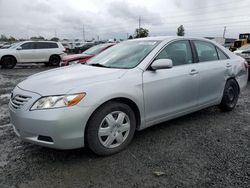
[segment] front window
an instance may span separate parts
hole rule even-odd
[[[190,46],[189,41],[185,40],[181,41],[174,42],[170,44],[160,52],[156,58],[157,59],[171,59],[173,63],[173,66],[177,66],[182,65],[189,64],[193,62],[192,55],[191,47]]]
[[[23,51],[24,50],[28,50],[35,49],[35,42],[27,42],[29,43],[25,43],[21,45]]]
[[[249,41],[250,37],[250,34],[240,34],[239,37],[239,39],[248,39]]]
[[[110,48],[99,55],[91,59],[86,63],[89,65],[101,65],[105,67],[116,68],[127,68],[127,69],[136,67],[159,43],[159,41],[139,40],[141,41],[131,41],[123,42],[114,46],[114,47]]]

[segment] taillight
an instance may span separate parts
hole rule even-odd
[[[80,59],[78,62],[78,63],[85,64],[86,63],[86,59]]]

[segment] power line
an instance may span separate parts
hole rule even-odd
[[[183,16],[188,16],[191,12],[193,16],[194,15],[194,11],[196,10],[201,11],[203,12],[197,12],[198,14],[202,14],[212,12],[210,11],[215,12],[215,11],[221,13],[223,11],[223,12],[224,14],[225,10],[232,10],[232,9],[234,10],[238,8],[244,8],[248,9],[248,6],[250,2],[244,1],[246,2],[240,3],[242,4],[237,4],[237,6],[236,6],[232,4],[234,6],[230,7],[223,7],[223,9],[214,10],[208,10],[209,8],[213,7],[217,7],[219,6],[219,4],[214,5],[209,7],[210,6],[203,7],[199,7],[192,9],[191,9],[184,11],[181,12],[182,14],[177,15],[178,17]],[[176,11],[171,11],[173,12],[168,12],[168,13],[173,16],[165,16],[169,18],[170,17],[176,17]],[[220,4],[221,7],[222,6],[229,5],[231,3],[222,3],[224,4]],[[145,15],[144,18],[147,19],[147,17],[152,17],[150,16]],[[206,9],[207,11],[206,12],[202,9]],[[151,18],[155,18],[157,17],[153,17]],[[248,4],[243,4],[246,3]],[[186,11],[187,13],[185,13]],[[183,14],[184,12],[185,14]]]
[[[83,40],[85,43],[85,32],[84,23],[83,26],[82,30],[83,34]]]

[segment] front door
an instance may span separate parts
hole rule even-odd
[[[18,55],[21,63],[22,62],[34,62],[36,61],[36,57],[35,42],[27,42],[25,43],[20,46],[23,49],[18,50]]]

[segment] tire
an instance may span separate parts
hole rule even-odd
[[[3,57],[1,60],[2,68],[9,69],[13,69],[15,66],[17,62],[15,58],[11,56],[5,56],[7,57]]]
[[[136,126],[136,120],[135,115],[131,108],[127,105],[122,103],[116,102],[109,102],[102,106],[93,114],[88,123],[85,134],[88,147],[95,153],[102,156],[111,155],[116,153],[124,149],[131,142],[135,132]]]
[[[223,111],[232,111],[235,107],[237,103],[239,95],[239,89],[238,85],[236,81],[232,79],[231,79],[227,81],[225,86],[222,100],[219,106],[219,108]]]
[[[60,57],[56,55],[52,55],[49,60],[49,65],[54,66],[59,66],[59,65],[61,58]]]

